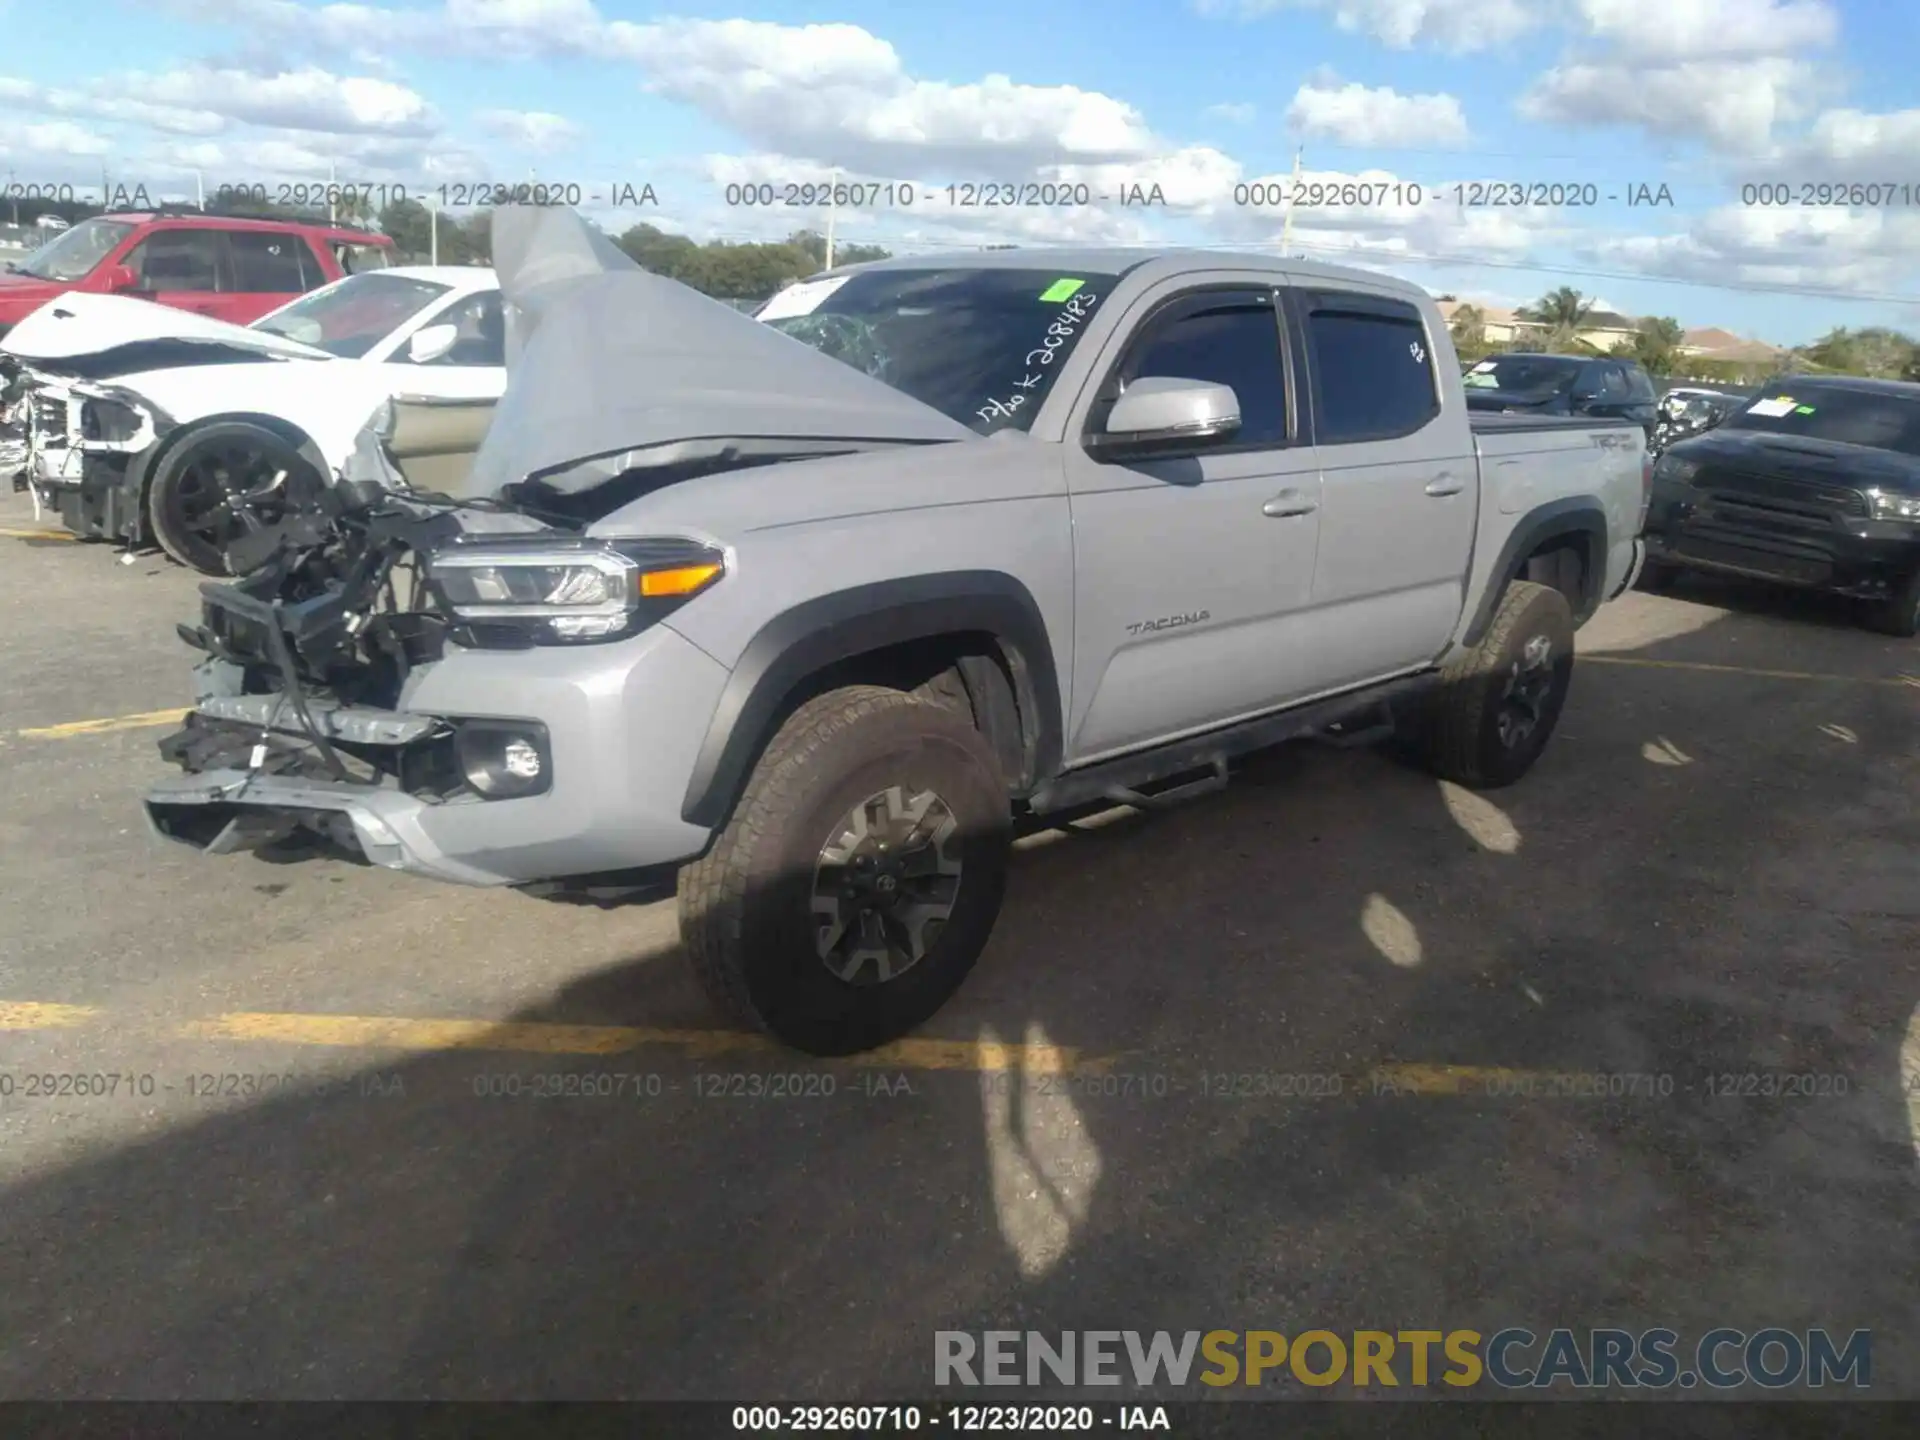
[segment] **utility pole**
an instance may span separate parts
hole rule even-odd
[[[10,167],[7,173],[8,179],[8,193],[11,198],[12,216],[12,223],[17,226],[19,222],[18,205],[18,193],[14,184],[15,171]]]
[[[438,266],[438,203],[430,193],[427,200],[430,217],[430,264]]]
[[[827,223],[824,252],[824,269],[830,271],[834,265],[836,205],[835,203],[839,171],[838,167],[834,167],[831,174]]]
[[[1292,179],[1281,239],[1281,251],[1283,259],[1291,255],[1291,241],[1293,226],[1295,197],[1298,193],[1302,172],[1302,147],[1297,147],[1292,174]]]
[[[329,179],[327,205],[329,226],[336,223],[335,198],[336,165],[334,161],[330,159],[329,164]]]
[[[195,170],[197,206],[200,211],[205,212],[205,202],[203,172]]]

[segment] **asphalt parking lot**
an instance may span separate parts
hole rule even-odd
[[[1920,766],[1913,745],[1920,647],[1849,628],[1844,609],[1716,584],[1623,599],[1592,622],[1562,730],[1529,780],[1493,796],[1450,791],[1378,754],[1304,747],[1256,759],[1228,791],[1154,818],[1121,812],[1023,841],[1002,926],[971,982],[926,1035],[858,1063],[801,1062],[715,1029],[679,963],[670,905],[603,908],[443,887],[337,861],[209,860],[148,838],[136,803],[169,711],[189,701],[175,622],[191,614],[197,578],[151,555],[121,566],[110,548],[37,537],[30,509],[9,495],[0,516],[0,1222],[0,1397],[899,1398],[929,1391],[936,1329],[1676,1328],[1873,1330],[1873,1395],[1920,1397],[1915,1148],[1920,1132]],[[1814,1077],[1810,1096],[1712,1094],[1743,1075]],[[34,1076],[116,1076],[111,1094],[35,1094]],[[1556,1093],[1562,1075],[1629,1077],[1611,1099]],[[610,1094],[536,1096],[558,1075]]]

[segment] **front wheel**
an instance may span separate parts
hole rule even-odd
[[[249,421],[215,422],[181,441],[161,460],[149,488],[146,505],[150,530],[161,549],[178,562],[206,575],[228,576],[227,550],[234,541],[285,516],[292,496],[304,490],[312,480],[313,468],[285,437]]]
[[[1900,638],[1912,638],[1920,633],[1920,569],[1911,576],[1892,593],[1872,606],[1868,615],[1868,623],[1873,630]]]
[[[1492,789],[1517,782],[1534,766],[1553,732],[1570,687],[1574,661],[1574,627],[1569,603],[1560,591],[1536,583],[1511,582],[1480,645],[1444,668],[1425,712],[1420,748],[1426,765],[1436,776],[1476,789]]]
[[[778,730],[757,763],[731,818],[707,855],[680,872],[681,937],[702,987],[727,1018],[816,1056],[853,1054],[895,1040],[933,1015],[963,982],[987,942],[1002,902],[1012,831],[1006,786],[987,740],[957,709],[879,687],[853,685],[803,704]]]

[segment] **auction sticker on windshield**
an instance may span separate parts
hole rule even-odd
[[[1754,402],[1748,409],[1747,414],[1771,418],[1782,417],[1794,412],[1798,403],[1791,396],[1783,396]]]
[[[1072,298],[1075,293],[1084,287],[1085,281],[1080,279],[1063,278],[1056,281],[1043,292],[1039,298],[1044,303],[1062,303]]]
[[[764,322],[810,315],[852,277],[845,276],[829,279],[800,282],[789,286],[772,297],[755,318]]]

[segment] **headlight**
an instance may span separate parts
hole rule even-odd
[[[1688,485],[1700,468],[1700,464],[1669,452],[1662,455],[1655,464],[1652,477],[1655,482],[1664,482],[1676,485]]]
[[[509,541],[490,539],[437,551],[428,560],[428,579],[447,608],[468,626],[475,643],[562,643],[617,639],[636,633],[719,581],[726,571],[726,555],[716,548],[692,540],[651,540],[627,542],[565,541],[544,537]]]
[[[98,398],[83,399],[80,409],[80,428],[83,441],[120,445],[137,441],[147,427],[147,416],[134,406],[113,400]]]
[[[1878,490],[1868,490],[1867,495],[1872,519],[1920,522],[1920,496],[1890,493]]]

